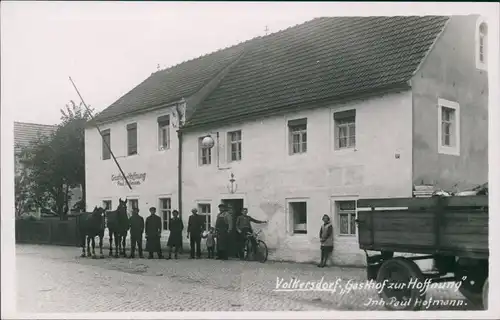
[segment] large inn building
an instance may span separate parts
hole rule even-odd
[[[322,215],[329,214],[334,224],[335,242],[333,261],[339,264],[365,264],[364,253],[358,249],[356,219],[356,198],[411,197],[415,185],[430,185],[450,190],[455,184],[462,189],[487,181],[488,128],[487,23],[480,16],[467,16],[349,17],[319,18],[264,37],[259,37],[180,64],[153,74],[102,112],[86,129],[86,154],[87,208],[100,205],[115,209],[119,198],[128,198],[128,208],[138,207],[142,216],[147,216],[149,206],[156,206],[163,221],[165,243],[168,235],[168,220],[171,210],[178,209],[186,226],[191,207],[197,207],[206,218],[207,226],[214,224],[219,202],[229,202],[236,208],[247,207],[254,218],[270,221],[268,225],[257,225],[270,249],[270,258],[299,261],[319,259],[319,231]],[[132,191],[126,186],[102,139],[108,142],[132,185]],[[102,130],[103,138],[98,134],[95,124]]]

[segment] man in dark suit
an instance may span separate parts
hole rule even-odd
[[[195,258],[195,246],[196,248],[196,258],[201,258],[201,240],[203,229],[204,224],[201,218],[198,214],[198,210],[195,208],[191,210],[192,214],[189,218],[188,222],[187,233],[187,238],[190,239],[190,245],[191,249],[190,254],[190,258],[193,259]]]
[[[150,211],[150,216],[146,220],[145,224],[146,238],[147,242],[146,243],[146,249],[149,253],[148,259],[152,259],[154,252],[157,252],[159,260],[163,258],[161,248],[160,240],[162,228],[162,223],[160,217],[156,215],[156,208],[152,207],[148,210]]]
[[[132,216],[129,218],[129,222],[131,239],[131,253],[130,258],[134,258],[136,244],[138,246],[139,258],[143,258],[142,236],[144,231],[145,226],[143,217],[139,216],[139,208],[134,208]]]
[[[172,249],[175,246],[175,259],[179,258],[178,257],[178,253],[179,249],[182,245],[182,233],[184,226],[181,218],[178,217],[180,213],[176,210],[172,210],[173,218],[169,222],[169,226],[170,234],[167,242],[167,246],[169,247],[168,259],[171,259]]]

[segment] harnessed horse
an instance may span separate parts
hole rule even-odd
[[[125,248],[126,238],[128,233],[129,227],[129,218],[127,212],[127,200],[122,201],[120,197],[119,204],[116,210],[112,211],[106,212],[106,219],[109,235],[110,247],[109,256],[113,256],[113,237],[115,241],[115,257],[119,257],[120,252],[123,257],[127,256],[126,255]]]
[[[78,225],[82,248],[81,258],[86,256],[85,245],[86,242],[87,246],[87,256],[90,257],[96,258],[95,249],[95,237],[98,236],[99,237],[99,241],[100,257],[103,258],[103,242],[105,227],[105,220],[104,209],[96,206],[91,213],[87,212],[82,214],[79,216]],[[92,242],[92,256],[90,250],[90,242]]]

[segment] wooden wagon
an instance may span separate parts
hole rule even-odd
[[[358,214],[359,246],[367,254],[367,278],[383,284],[380,295],[388,309],[405,310],[417,310],[421,308],[425,299],[426,288],[435,283],[455,282],[460,284],[460,292],[470,301],[487,309],[488,295],[488,261],[489,257],[488,234],[488,195],[464,196],[416,198],[370,199],[358,200]],[[433,270],[426,272],[421,271],[415,260],[433,259]],[[416,255],[395,257],[393,253],[411,253]],[[367,251],[377,251],[378,253],[370,256]],[[422,283],[423,285],[411,285],[416,283]]]

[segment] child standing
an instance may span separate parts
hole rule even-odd
[[[333,227],[330,221],[330,217],[325,214],[322,219],[323,220],[323,224],[320,229],[319,238],[320,236],[321,250],[321,261],[318,267],[325,267],[328,259],[333,250]]]
[[[206,244],[207,248],[208,256],[209,259],[213,259],[215,256],[214,257],[215,245],[215,229],[212,227],[211,226],[207,234],[204,236],[202,237],[206,238]]]

